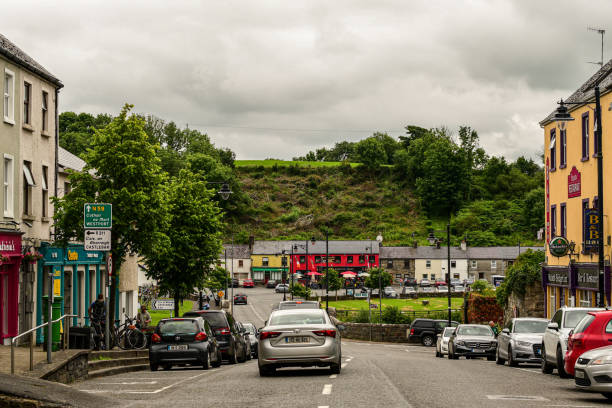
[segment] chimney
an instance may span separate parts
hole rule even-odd
[[[418,248],[418,241],[415,240],[413,243],[413,247],[416,248]]]
[[[436,240],[436,249],[440,249],[440,240]]]
[[[460,247],[462,251],[466,251],[467,249],[467,243],[464,239],[463,241],[462,239]]]
[[[250,235],[252,236],[249,236],[249,251],[252,251],[254,244],[254,236]]]

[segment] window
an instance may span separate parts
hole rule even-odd
[[[42,131],[44,132],[48,130],[48,93],[44,91],[42,93]]]
[[[560,204],[560,236],[565,237],[566,237],[566,205],[567,204],[564,203]]]
[[[370,255],[369,258],[369,263],[372,264],[376,262],[376,257],[372,255]]]
[[[484,273],[482,272],[481,271],[478,275],[478,279],[484,279]]]
[[[431,260],[426,260],[426,268],[431,268]]]
[[[347,264],[353,264],[353,256],[347,256]]]
[[[427,279],[428,275],[426,274],[422,274],[422,279]]]
[[[550,144],[549,149],[550,147],[550,170],[553,171],[556,169],[556,131],[555,129],[551,129],[550,134]]]
[[[567,163],[567,150],[566,141],[566,131],[564,130],[565,131],[560,131],[560,140],[559,147],[560,153],[559,157],[560,163],[560,168],[565,168]]]
[[[244,268],[244,261],[242,260],[238,260],[238,267],[242,268],[243,266]]]
[[[477,268],[477,261],[475,260],[471,260],[471,268]]]
[[[408,260],[404,260],[404,269],[410,269],[410,261]]]
[[[23,190],[23,214],[28,215],[32,215],[31,195],[34,184],[34,179],[31,168],[31,163],[27,161],[24,161],[23,166],[24,179]]]
[[[42,166],[42,217],[48,217],[48,167],[46,166]]]
[[[31,108],[31,86],[28,82],[24,82],[23,109],[23,123],[26,124],[31,124],[31,114],[30,116]]]
[[[269,258],[267,257],[262,257],[262,266],[269,266]]]
[[[454,273],[453,276],[454,279],[458,279],[460,278],[460,274],[456,273]]]
[[[333,262],[336,263],[341,263],[341,256],[334,256],[333,258]]]
[[[495,260],[491,260],[491,269],[496,269],[497,267],[497,261]]]
[[[508,262],[507,260],[507,266],[512,266],[514,262],[513,260],[509,260]]]
[[[322,257],[320,256],[315,256],[315,263],[321,263],[322,261]]]
[[[589,112],[585,112],[582,116],[582,160],[584,161],[589,159]]]
[[[430,274],[430,279],[431,281],[435,281],[436,279],[436,275],[434,274]]]
[[[609,334],[610,333],[612,333],[612,320],[611,320],[606,324],[605,331],[605,332]],[[594,315],[593,318],[594,320]]]
[[[3,199],[4,197],[3,207],[4,217],[13,217],[13,184],[14,186],[13,177],[13,157],[7,154],[4,155],[3,180]]]
[[[359,258],[359,263],[361,264],[365,263],[365,257],[364,255],[360,255]]]
[[[451,261],[451,268],[456,268],[456,261]]]
[[[71,186],[69,182],[64,182],[64,195],[66,195],[70,193],[71,191]]]
[[[387,260],[387,268],[393,268],[393,260]]]
[[[300,256],[299,259],[299,263],[301,264],[305,264],[306,262],[306,257],[304,256]]]
[[[589,291],[579,291],[580,293],[580,307],[592,307],[593,303],[593,292]]]
[[[4,121],[9,123],[14,124],[14,73],[7,69],[5,69],[4,84]]]
[[[551,237],[553,237],[557,236],[557,232],[556,225],[557,227],[556,220],[556,205],[552,205],[551,208],[550,213],[551,221],[550,219],[551,231]]]

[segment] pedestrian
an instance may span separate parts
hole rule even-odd
[[[498,335],[499,331],[498,327],[497,326],[493,321],[489,321],[489,325],[496,336]]]
[[[140,328],[146,328],[151,322],[151,317],[148,311],[147,310],[146,305],[141,305],[141,306],[137,316],[137,320],[140,324]]]
[[[106,311],[104,299],[102,294],[98,294],[97,299],[89,306],[88,311],[89,316],[93,327],[95,332],[95,341],[94,350],[100,350],[101,340],[104,334],[105,326],[105,311]]]

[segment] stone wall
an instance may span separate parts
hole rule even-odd
[[[88,351],[84,351],[77,354],[64,364],[61,365],[56,369],[44,375],[41,379],[67,384],[74,382],[78,380],[87,378],[88,374]]]
[[[406,324],[384,324],[380,325],[376,324],[360,323],[347,323],[343,322],[339,323],[346,327],[342,333],[342,337],[347,339],[380,341],[398,343],[404,343],[408,342],[408,336],[410,328],[410,325]]]
[[[505,311],[505,316],[504,320],[506,324],[512,317],[546,317],[545,310],[545,294],[539,281],[538,281],[527,287],[524,296],[519,296],[513,293],[508,298],[508,302]]]

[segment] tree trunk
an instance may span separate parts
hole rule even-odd
[[[179,317],[179,291],[177,290],[175,290],[174,297],[174,317]]]

